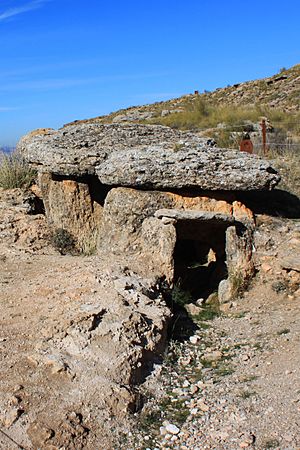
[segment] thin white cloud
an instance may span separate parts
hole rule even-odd
[[[66,88],[102,83],[111,83],[121,81],[129,81],[140,80],[164,76],[169,76],[170,72],[162,72],[158,73],[152,72],[154,73],[111,75],[87,78],[81,78],[77,79],[73,78],[57,78],[37,80],[28,80],[5,84],[0,84],[0,92],[23,90],[48,90]]]
[[[14,111],[18,109],[19,108],[14,107],[0,106],[0,114],[1,112],[5,112]]]
[[[7,19],[29,11],[37,9],[41,7],[47,0],[35,0],[21,6],[7,9],[0,14],[0,21],[3,21]]]
[[[8,78],[21,76],[29,74],[36,74],[40,72],[47,72],[55,70],[57,72],[58,70],[78,68],[90,66],[100,64],[106,64],[116,60],[112,59],[102,59],[100,60],[95,58],[91,59],[84,59],[65,61],[58,61],[51,63],[45,64],[33,65],[32,61],[29,57],[28,60],[24,60],[16,61],[15,65],[21,64],[22,65],[20,69],[14,69],[5,71],[1,70],[0,75],[0,80],[3,78]],[[14,62],[11,62],[12,65]]]

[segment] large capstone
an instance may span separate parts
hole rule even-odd
[[[97,175],[101,183],[112,186],[123,186],[143,188],[166,189],[196,188],[210,190],[228,190],[241,191],[271,189],[279,182],[280,177],[268,162],[255,156],[233,150],[211,147],[208,141],[193,133],[176,131],[170,128],[157,125],[125,124],[109,124],[90,123],[67,126],[57,131],[48,129],[31,133],[22,138],[17,146],[28,162],[37,167],[41,171],[63,176]]]

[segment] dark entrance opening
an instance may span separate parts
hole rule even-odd
[[[179,220],[176,225],[177,239],[174,254],[174,284],[183,291],[189,293],[192,302],[200,298],[207,299],[209,295],[218,290],[218,286],[221,280],[227,278],[227,273],[225,243],[225,238],[226,224],[212,221]]]

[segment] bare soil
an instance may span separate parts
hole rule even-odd
[[[146,399],[143,412],[112,418],[104,406],[101,390],[111,389],[111,396],[120,399],[126,392],[114,391],[114,386],[103,383],[105,373],[117,360],[104,355],[104,351],[93,344],[93,353],[101,352],[101,363],[95,358],[95,372],[85,374],[86,365],[80,360],[76,369],[63,358],[62,341],[76,352],[74,341],[84,353],[85,342],[78,343],[85,325],[73,314],[83,305],[97,305],[101,299],[101,309],[117,300],[118,296],[98,282],[99,273],[106,273],[108,267],[97,257],[61,256],[51,248],[41,231],[45,224],[42,216],[31,216],[31,238],[24,232],[16,236],[13,232],[17,227],[11,207],[0,210],[2,230],[11,229],[11,233],[2,236],[0,247],[0,303],[1,307],[0,348],[0,449],[7,450],[20,448],[31,449],[164,449],[227,449],[254,448],[261,450],[271,448],[295,450],[300,448],[300,368],[300,334],[299,330],[300,310],[299,273],[300,247],[300,221],[259,216],[256,234],[256,265],[258,273],[246,293],[229,304],[224,305],[222,314],[212,320],[194,317],[194,339],[180,342],[173,335],[164,363],[155,365],[154,370],[140,389]],[[179,431],[173,434],[165,430],[167,423],[176,425]],[[18,222],[24,231],[25,213],[19,210]],[[73,341],[66,341],[65,330],[72,336]]]

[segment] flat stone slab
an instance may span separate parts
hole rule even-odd
[[[298,257],[287,257],[283,259],[280,263],[281,267],[284,269],[289,270],[293,270],[299,272],[300,272],[300,258],[298,254]]]
[[[97,175],[101,183],[111,186],[119,186],[149,189],[169,189],[192,188],[207,190],[270,190],[278,184],[280,177],[268,162],[253,155],[233,150],[211,147],[208,140],[200,137],[196,133],[182,132],[158,125],[84,123],[76,125],[69,125],[57,131],[49,129],[32,132],[22,138],[17,147],[27,161],[41,172],[48,172],[63,176]]]
[[[235,223],[235,218],[231,215],[221,213],[217,213],[204,211],[186,210],[172,209],[161,209],[155,212],[155,217],[160,219],[165,217],[177,220],[191,220],[207,222],[215,222],[231,224]]]

